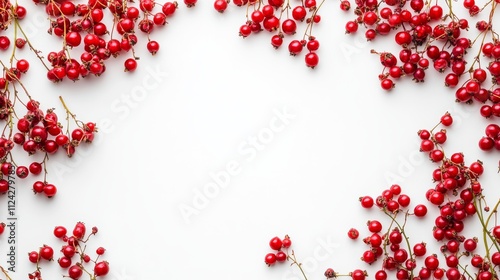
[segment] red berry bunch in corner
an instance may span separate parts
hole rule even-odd
[[[259,33],[264,32],[270,34],[270,41],[272,46],[277,49],[281,47],[285,42],[288,46],[288,50],[291,56],[295,56],[303,54],[304,60],[307,67],[314,68],[319,64],[319,57],[317,53],[320,46],[318,39],[313,34],[313,27],[321,21],[321,17],[319,11],[325,0],[321,0],[318,4],[315,0],[308,0],[292,5],[291,6],[290,1],[278,0],[269,0],[265,3],[261,0],[233,0],[232,3],[236,6],[242,7],[246,10],[245,21],[239,28],[239,35],[243,38]],[[225,11],[231,2],[227,0],[215,0],[214,7],[217,11],[221,13]]]
[[[355,34],[363,26],[365,38],[369,41],[384,39],[388,37],[389,42],[399,48],[399,52],[390,53],[384,52],[374,52],[380,55],[381,62],[384,67],[379,77],[381,81],[381,87],[386,90],[392,89],[396,81],[404,76],[412,78],[416,82],[423,82],[429,67],[433,68],[439,73],[443,73],[443,80],[446,86],[451,87],[462,85],[456,92],[456,99],[460,102],[469,102],[476,99],[482,103],[491,98],[491,94],[498,86],[498,78],[500,74],[500,64],[497,60],[500,56],[500,46],[498,46],[498,36],[494,29],[494,13],[499,2],[495,0],[489,1],[479,8],[473,0],[460,2],[437,1],[431,3],[421,0],[411,0],[407,1],[397,0],[360,0],[355,2],[354,12],[355,18],[347,22],[345,26],[346,33]],[[351,7],[349,1],[345,0],[340,3],[340,8],[346,12]],[[493,88],[486,84],[489,76]],[[475,53],[468,57],[468,52]],[[469,31],[473,25],[474,30]]]
[[[403,193],[400,185],[395,184],[384,190],[377,197],[367,196],[363,196],[359,198],[360,204],[363,208],[368,209],[375,207],[379,209],[388,219],[387,225],[384,225],[382,220],[378,218],[370,220],[366,223],[367,235],[363,238],[363,242],[369,247],[362,254],[360,258],[366,264],[371,265],[382,259],[380,268],[374,275],[375,279],[392,279],[387,275],[394,270],[396,279],[414,279],[413,269],[417,266],[415,257],[421,256],[422,251],[414,248],[419,248],[426,243],[421,242],[417,243],[413,246],[410,245],[405,227],[410,217],[422,217],[426,215],[427,209],[425,205],[420,204],[413,208],[413,212],[409,208],[411,200],[409,196]],[[353,279],[364,279],[368,276],[366,271],[358,269],[348,274]],[[356,240],[359,235],[359,230],[352,228],[347,232],[350,239]],[[324,273],[329,278],[334,278],[329,272],[331,268]],[[335,273],[335,277],[340,276]]]
[[[61,48],[44,55],[37,49],[29,39],[19,22],[23,18],[31,16],[23,6],[3,0],[0,4],[0,30],[4,30],[11,26],[15,29],[11,38],[4,35],[0,35],[0,51],[12,50],[9,61],[11,65],[1,64],[5,70],[5,78],[9,80],[20,79],[21,73],[25,73],[29,67],[29,60],[17,58],[16,52],[27,44],[47,70],[47,78],[53,82],[59,82],[66,78],[73,81],[90,76],[101,76],[106,70],[106,64],[109,58],[124,55],[129,56],[123,61],[125,71],[134,71],[137,67],[137,61],[136,44],[144,40],[144,45],[148,52],[154,55],[159,51],[160,46],[158,42],[149,38],[154,29],[160,29],[175,12],[178,6],[177,2],[167,2],[161,4],[151,0],[142,0],[137,2],[116,0],[107,1],[101,0],[90,0],[80,3],[64,0],[32,0],[37,4],[45,8],[48,19],[48,33],[56,37],[61,44]],[[185,0],[186,7],[193,7],[197,0]]]
[[[68,235],[67,227],[61,226],[56,226],[53,232],[55,236],[63,242],[60,248],[60,256],[57,260],[58,265],[68,272],[62,276],[75,280],[79,279],[86,274],[92,280],[105,276],[109,273],[109,263],[101,259],[106,251],[104,247],[97,247],[93,258],[86,251],[88,242],[90,237],[98,233],[97,227],[93,227],[87,236],[85,223],[79,222],[74,226],[72,233]],[[53,261],[55,256],[54,249],[48,245],[44,245],[37,251],[33,251],[28,254],[29,261],[37,265],[35,271],[29,274],[29,279],[38,280],[42,280],[42,276],[41,265],[47,261]]]
[[[485,136],[484,136],[480,139],[478,144],[480,149],[485,151],[492,150],[494,147],[496,150],[500,150],[500,126],[496,124],[489,124],[485,129]]]
[[[84,3],[76,4],[72,1],[63,0],[59,1],[32,0],[36,3],[45,5],[45,10],[49,18],[49,33],[60,38],[62,45],[61,49],[48,53],[47,58],[49,63],[47,76],[50,81],[57,82],[61,81],[66,77],[71,80],[75,81],[88,75],[99,76],[105,72],[108,59],[112,57],[127,56],[123,63],[125,71],[136,71],[138,57],[136,53],[136,45],[142,40],[148,40],[145,44],[148,52],[154,55],[159,51],[160,46],[158,42],[149,38],[154,30],[159,29],[166,24],[169,17],[173,16],[178,6],[177,2],[168,2],[161,4],[151,0],[141,0],[136,3],[129,1],[113,0],[109,1],[99,0],[89,0]],[[191,7],[197,2],[192,0],[185,0],[186,6]]]
[[[7,177],[14,173],[21,179],[26,178],[31,175],[35,178],[43,173],[43,177],[33,182],[33,190],[35,194],[43,194],[49,198],[54,196],[57,191],[56,186],[47,182],[47,166],[49,157],[60,151],[70,157],[74,154],[77,148],[83,143],[91,143],[97,132],[96,124],[91,122],[85,123],[77,119],[70,111],[61,97],[61,101],[66,111],[66,131],[59,121],[59,117],[52,108],[44,112],[40,107],[40,103],[32,99],[22,106],[25,110],[21,113],[19,108],[15,108],[10,100],[6,99],[3,105],[6,113],[1,117],[6,121],[3,135],[0,138],[0,181],[0,193],[7,193],[9,185]],[[22,153],[15,153],[16,144],[24,153],[25,157],[21,159]],[[70,120],[74,121],[76,128],[70,129]],[[7,91],[3,97],[7,98]]]

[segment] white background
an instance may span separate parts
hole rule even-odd
[[[93,144],[80,147],[74,158],[68,159],[61,155],[50,158],[49,181],[58,186],[58,194],[52,199],[33,195],[31,187],[34,177],[17,181],[17,272],[12,274],[13,279],[22,279],[35,267],[27,262],[26,253],[46,243],[57,248],[62,244],[51,235],[55,225],[64,225],[71,229],[78,220],[101,230],[88,247],[104,246],[112,270],[106,279],[119,280],[170,279],[295,279],[296,268],[282,264],[268,269],[263,260],[270,250],[268,243],[273,236],[291,235],[297,257],[303,261],[310,279],[320,279],[328,266],[346,273],[356,268],[371,269],[358,259],[367,246],[347,239],[347,229],[357,227],[363,236],[368,233],[364,225],[368,219],[384,219],[380,212],[361,209],[357,200],[362,195],[376,196],[396,179],[412,199],[412,206],[425,202],[424,192],[432,186],[431,173],[435,166],[418,152],[417,130],[433,127],[447,110],[455,117],[455,125],[448,129],[447,152],[464,152],[469,163],[479,158],[485,162],[484,187],[491,188],[497,184],[497,152],[485,153],[476,148],[487,122],[478,113],[479,104],[467,105],[454,103],[454,91],[443,87],[443,77],[432,70],[427,71],[426,83],[416,85],[409,79],[401,80],[391,92],[381,91],[377,77],[382,68],[371,48],[383,51],[392,49],[392,37],[366,44],[362,32],[356,36],[345,36],[343,25],[354,16],[339,11],[337,3],[326,3],[321,11],[322,22],[314,28],[320,43],[320,65],[312,71],[304,65],[303,56],[289,57],[285,43],[279,51],[272,49],[267,31],[245,39],[238,37],[239,26],[245,22],[244,9],[232,6],[222,15],[213,10],[211,1],[200,1],[194,9],[187,9],[181,4],[176,14],[162,30],[155,30],[151,36],[162,44],[159,53],[152,58],[145,50],[144,41],[138,45],[139,67],[135,73],[123,73],[122,62],[127,55],[109,61],[104,76],[71,83],[51,84],[28,50],[19,53],[31,59],[32,69],[25,78],[31,95],[42,102],[42,108],[55,107],[63,119],[63,110],[57,99],[60,94],[82,121],[93,121],[102,126]],[[192,206],[197,193],[213,180],[210,174],[225,172],[227,163],[239,163],[239,174],[230,177],[230,183],[186,220],[179,207]],[[22,22],[31,32],[33,43],[44,50],[57,50],[56,39],[44,33],[47,27],[42,9],[26,2],[29,11],[35,16]],[[238,149],[253,137],[270,131],[270,123],[283,109],[294,117],[251,158]],[[410,234],[429,243],[429,250],[438,253],[431,236],[434,215],[409,226]],[[63,272],[54,264],[44,264],[43,273],[49,279],[57,279]],[[6,234],[0,238],[1,254],[7,250]],[[147,95],[135,95],[147,87]],[[144,80],[156,82],[150,88]],[[7,209],[5,195],[0,201]],[[7,265],[4,254],[0,264]],[[157,81],[155,74],[164,77]]]

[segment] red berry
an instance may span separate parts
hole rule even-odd
[[[107,274],[108,274],[109,270],[109,263],[106,261],[100,261],[94,265],[94,275],[97,276],[103,276]]]
[[[56,186],[52,184],[46,184],[44,187],[43,191],[46,197],[47,196],[49,198],[53,197],[56,194],[57,190]]]
[[[39,259],[39,253],[35,251],[33,251],[28,254],[29,260],[29,261],[33,263],[37,263]]]
[[[373,233],[377,233],[381,231],[382,229],[382,225],[379,221],[373,220],[368,222],[368,227],[369,231]]]
[[[58,238],[63,238],[67,233],[67,229],[63,226],[56,226],[54,229],[54,236]]]
[[[78,239],[82,239],[85,235],[86,231],[86,227],[84,223],[82,222],[77,222],[73,230],[73,236]]]
[[[40,252],[39,254],[42,259],[48,260],[52,260],[53,258],[54,251],[53,251],[52,247],[48,246],[49,245],[44,245],[41,249],[40,247]]]
[[[65,256],[62,256],[62,257],[58,259],[58,263],[61,268],[68,268],[70,267],[72,263],[72,259]]]
[[[279,237],[275,237],[271,239],[269,243],[270,247],[274,250],[279,250],[281,249],[283,244],[281,239]]]
[[[265,257],[265,263],[269,266],[274,265],[272,264],[276,263],[277,259],[276,254],[272,253],[268,253]]]
[[[147,43],[147,48],[149,52],[153,55],[157,53],[160,47],[159,43],[156,41],[155,41],[152,40]]]
[[[124,63],[125,71],[132,71],[136,70],[137,66],[137,62],[136,59],[130,58],[128,58]]]
[[[307,67],[314,68],[318,65],[319,61],[319,59],[318,55],[314,52],[309,52],[305,57],[305,62]]]
[[[351,228],[348,232],[348,236],[349,238],[354,240],[358,238],[359,236],[359,231],[357,229],[353,228]]]
[[[73,265],[68,268],[68,275],[71,279],[76,280],[80,278],[82,276],[83,272],[79,265]]]
[[[445,126],[449,126],[453,123],[453,119],[451,115],[448,113],[447,113],[441,117],[441,123]]]
[[[276,258],[277,262],[285,262],[287,258],[287,256],[285,252],[281,251],[280,251],[276,253]]]
[[[292,242],[289,236],[287,234],[284,239],[282,241],[282,247],[285,248],[289,248],[291,246]]]

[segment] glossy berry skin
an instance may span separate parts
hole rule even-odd
[[[125,70],[127,73],[127,71],[131,72],[136,70],[137,68],[137,62],[136,60],[132,58],[128,58],[124,63]]]
[[[73,265],[68,268],[68,277],[69,277],[74,280],[76,280],[80,278],[82,276],[83,272],[81,268],[77,265]]]
[[[222,13],[223,12],[227,9],[228,3],[226,0],[216,0],[214,3],[214,9],[218,12]]]
[[[282,241],[282,247],[285,248],[290,248],[292,244],[292,242],[289,236],[287,234],[284,239]]]
[[[306,54],[305,59],[306,66],[310,68],[315,68],[319,63],[319,59],[318,55],[314,52],[308,52],[310,53]]]
[[[57,191],[57,189],[55,185],[51,184],[46,184],[43,190],[44,193],[46,197],[51,198],[56,195]]]
[[[282,248],[283,244],[282,240],[278,237],[275,237],[270,240],[269,244],[271,248],[271,249],[276,250],[280,250]]]
[[[277,259],[276,254],[272,253],[268,253],[265,257],[265,263],[269,266],[270,266],[276,263]]]
[[[51,246],[45,245],[41,248],[40,247],[40,252],[39,254],[41,258],[47,260],[51,260],[53,259],[54,251]]]
[[[147,43],[147,48],[149,52],[153,55],[154,55],[159,51],[160,47],[159,43],[156,41],[152,40]]]
[[[285,252],[281,251],[280,251],[276,253],[276,258],[277,262],[280,262],[281,263],[286,261],[287,260],[287,256]]]
[[[63,238],[67,233],[67,229],[63,226],[57,226],[55,227],[53,232],[55,237],[59,238]]]
[[[75,226],[72,233],[73,233],[73,236],[78,239],[82,239],[85,235],[86,231],[86,227],[84,223],[80,222],[77,222]]]
[[[97,276],[103,276],[108,274],[109,270],[109,263],[106,261],[101,261],[97,263],[96,263],[94,267],[94,275]]]
[[[348,232],[348,237],[353,240],[357,239],[359,236],[359,231],[357,229],[353,228],[351,228]]]

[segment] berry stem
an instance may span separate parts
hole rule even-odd
[[[41,62],[48,72],[50,70],[48,66],[45,63],[42,56],[39,53],[41,52],[34,48],[28,37],[22,28],[18,21],[18,19],[15,19],[14,24],[15,22],[15,30],[19,29],[26,41],[26,42],[30,48]]]
[[[302,267],[302,264],[298,262],[293,250],[291,251],[293,252],[286,257],[293,262],[292,263],[291,265],[297,265],[301,272],[304,278],[304,280],[307,280],[307,277]]]
[[[0,269],[5,276],[7,280],[12,280],[12,279],[8,274],[8,273],[3,266],[0,266]]]

